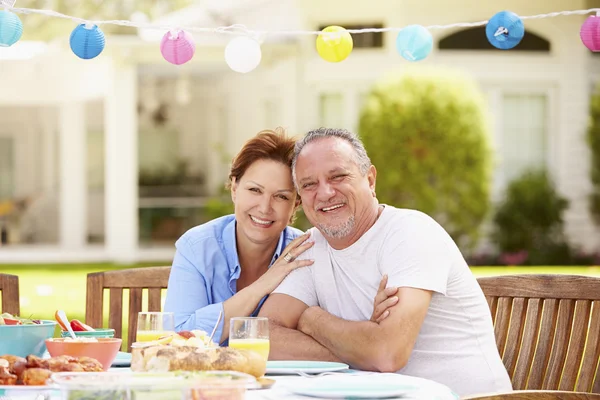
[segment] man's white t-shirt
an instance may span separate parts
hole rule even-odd
[[[310,306],[319,306],[330,313],[345,320],[362,321],[370,319],[378,286],[384,274],[388,274],[388,287],[410,287],[433,291],[431,303],[407,365],[398,373],[430,379],[448,386],[460,396],[512,390],[511,382],[497,350],[490,311],[483,293],[455,243],[443,228],[429,216],[418,211],[396,208],[386,204],[376,223],[359,240],[346,249],[336,250],[329,246],[322,234],[315,228],[311,228],[311,239],[315,241],[315,245],[298,258],[315,260],[312,266],[299,269],[290,274],[274,292],[290,295]]]

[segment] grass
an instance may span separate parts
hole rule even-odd
[[[86,277],[88,273],[116,269],[169,264],[162,262],[132,265],[100,264],[70,265],[0,265],[0,273],[19,275],[21,310],[21,316],[39,319],[54,319],[54,312],[59,309],[64,310],[70,319],[85,320],[85,305]],[[576,274],[600,277],[600,267],[555,266],[525,267],[471,267],[472,271],[476,277],[510,274],[539,273],[566,274]],[[123,320],[124,331],[122,337],[126,337],[127,320]],[[122,309],[126,310],[128,306],[127,295],[125,297]],[[104,310],[108,309],[108,296],[105,296],[105,303]],[[104,326],[106,327],[108,319],[107,312],[104,317]]]

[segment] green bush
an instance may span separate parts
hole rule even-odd
[[[422,70],[417,72],[408,72],[382,81],[374,86],[368,95],[361,113],[359,131],[374,165],[378,168],[377,183],[377,196],[380,201],[399,207],[417,209],[430,215],[443,225],[454,239],[462,246],[475,245],[479,229],[490,207],[491,152],[487,141],[489,134],[483,96],[472,80],[461,75],[439,70]]]
[[[590,119],[587,134],[587,141],[591,151],[591,171],[590,171],[593,188],[590,197],[590,211],[594,218],[597,224],[600,224],[600,86],[595,92],[591,99],[590,110]]]
[[[558,194],[546,171],[529,171],[510,183],[507,189],[505,198],[497,209],[493,219],[494,223],[492,239],[502,253],[508,254],[520,252],[525,255],[523,264],[536,265],[554,265],[569,262],[571,256],[569,247],[565,241],[563,229],[563,214],[568,206],[568,201]]]

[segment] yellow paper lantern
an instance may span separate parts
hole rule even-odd
[[[329,26],[320,31],[329,33],[327,34],[319,34],[316,40],[316,46],[318,54],[325,60],[329,62],[340,62],[347,58],[353,49],[353,41],[351,35],[343,27],[337,26]]]

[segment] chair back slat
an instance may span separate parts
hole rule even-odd
[[[594,376],[597,376],[597,380],[600,381],[600,366],[597,360],[600,360],[600,301],[594,301],[592,304],[589,332],[586,346],[581,367],[581,372],[577,383],[576,390],[581,391],[593,386],[593,382]]]
[[[537,343],[538,335],[542,314],[543,301],[539,299],[532,299],[528,301],[526,315],[525,327],[522,336],[522,341],[517,363],[516,369],[513,375],[514,384],[519,387],[526,387],[528,377],[529,377]]]
[[[152,311],[156,312],[161,310],[161,288],[151,288],[149,289],[148,290],[148,311]]]
[[[545,379],[542,388],[549,390],[558,390],[560,379],[566,358],[566,354],[570,337],[575,304],[575,300],[561,300],[559,303],[559,310],[554,341]]]
[[[119,288],[109,288],[109,319],[108,326],[115,330],[119,337],[123,336],[122,335],[123,303],[123,289]]]
[[[497,394],[469,396],[461,398],[464,400],[600,400],[600,394],[580,392],[564,391],[514,391],[512,392]]]
[[[507,342],[510,346],[506,345],[503,357],[503,362],[511,377],[514,373],[518,356],[521,347],[521,343],[525,323],[527,303],[525,298],[514,298],[507,338]]]
[[[0,273],[0,291],[2,296],[1,309],[1,313],[9,313],[16,316],[20,316],[19,288],[19,280],[18,276],[13,275],[9,274],[4,274]]]
[[[580,368],[587,336],[591,307],[591,300],[576,301],[575,310],[567,354],[563,371],[559,387],[559,390],[572,390],[575,386]]]
[[[545,275],[516,275],[478,278],[478,281],[483,291],[491,313],[499,353],[510,376],[515,390],[551,390],[589,392],[600,393],[600,278],[572,275]]]
[[[490,296],[486,296],[486,299],[491,312],[492,320],[493,323],[495,323],[497,310],[498,306],[498,298],[496,297]]]
[[[137,323],[137,319],[138,315],[142,310],[142,288],[129,288],[129,304],[128,343],[132,343],[136,341]]]
[[[554,299],[548,299],[543,301],[543,305],[540,329],[538,337],[537,345],[526,388],[533,390],[542,388],[543,384],[543,380],[546,373],[549,360],[554,339],[558,313],[558,300]]]
[[[115,329],[115,336],[122,338],[123,334],[123,298],[124,290],[129,290],[129,302],[128,313],[126,317],[127,325],[127,350],[131,351],[131,345],[135,340],[138,314],[143,308],[143,291],[148,290],[148,311],[161,311],[161,290],[167,288],[171,266],[159,267],[133,268],[129,269],[108,271],[88,274],[87,279],[86,310],[86,324],[96,327],[101,327],[103,323],[103,299],[104,289],[109,289],[110,294],[109,309],[109,327]]]
[[[512,309],[512,298],[504,297],[500,297],[498,300],[498,307],[496,317],[495,333],[497,345],[501,356],[502,357],[504,353],[510,320],[510,316]]]

